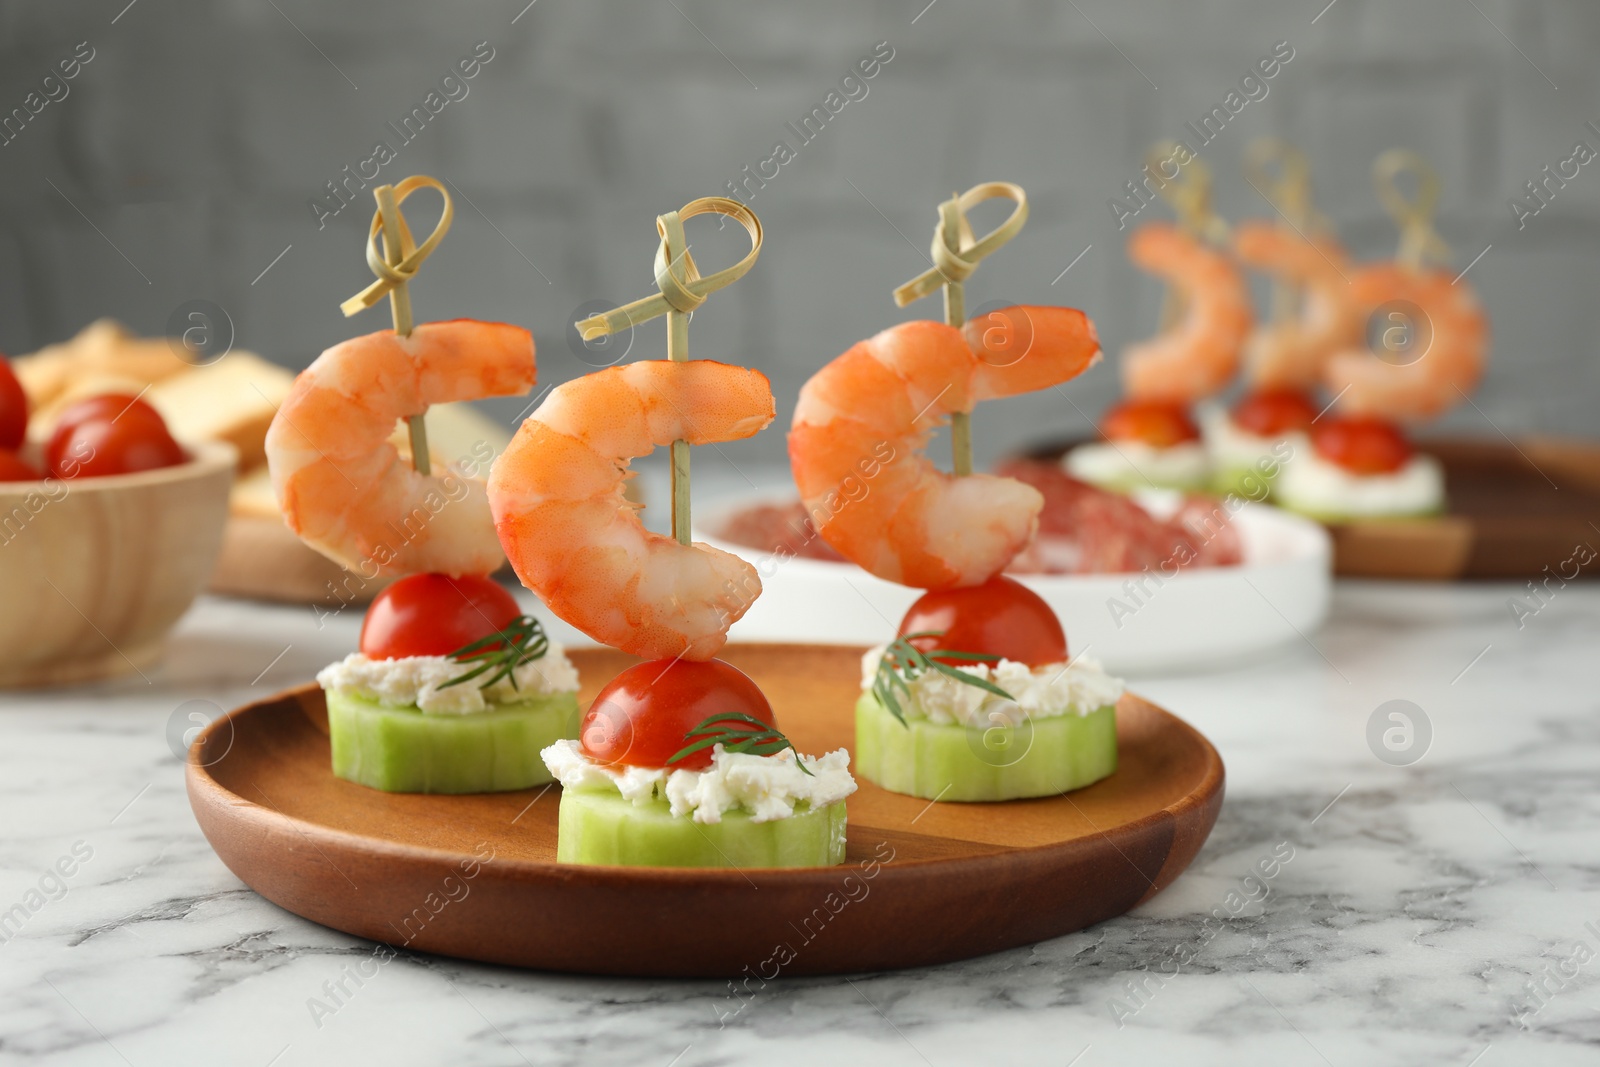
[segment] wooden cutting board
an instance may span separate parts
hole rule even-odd
[[[554,862],[560,787],[473,796],[386,794],[332,776],[322,691],[312,684],[241,708],[209,725],[191,749],[187,772],[190,801],[204,833],[228,868],[264,897],[315,922],[399,948],[557,971],[666,976],[760,976],[853,972],[923,965],[974,956],[1061,935],[1121,914],[1166,887],[1187,867],[1209,834],[1222,803],[1224,772],[1218,753],[1192,726],[1134,695],[1118,705],[1119,769],[1110,778],[1068,795],[995,804],[936,803],[886,792],[864,781],[848,802],[847,860],[837,867],[778,870],[669,869],[580,866]],[[803,753],[853,747],[853,705],[858,693],[861,649],[802,645],[729,645],[723,656],[752,676],[771,699],[779,722]],[[634,659],[608,649],[570,651],[584,678],[583,703]]]

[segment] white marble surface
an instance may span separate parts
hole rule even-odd
[[[1595,834],[1600,776],[1600,585],[1568,586],[1519,632],[1503,585],[1340,584],[1330,626],[1272,662],[1225,673],[1143,679],[1136,688],[1192,721],[1214,740],[1228,764],[1228,796],[1213,836],[1190,871],[1160,897],[1129,915],[1057,940],[966,962],[908,972],[779,981],[722,1027],[728,992],[724,982],[569,978],[402,954],[317,1025],[307,1003],[373,946],[289,915],[245,889],[211,852],[193,820],[165,729],[174,709],[193,699],[226,706],[302,680],[354,643],[354,614],[319,630],[310,611],[206,599],[182,621],[161,668],[93,688],[0,696],[0,910],[28,901],[49,868],[77,847],[93,855],[0,946],[0,1062],[101,1065],[502,1064],[944,1063],[1108,1064],[1125,1062],[1481,1065],[1596,1062],[1600,1033],[1593,960],[1519,1024],[1528,980],[1600,948],[1600,867]],[[1377,705],[1401,697],[1425,709],[1435,733],[1427,756],[1411,767],[1386,766],[1367,747],[1366,722]],[[1234,917],[1205,920],[1258,885],[1243,879],[1285,841],[1294,854]]]

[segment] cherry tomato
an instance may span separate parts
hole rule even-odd
[[[389,585],[373,600],[364,619],[359,642],[360,653],[371,659],[393,659],[420,656],[447,656],[469,644],[501,631],[524,613],[510,592],[487,576],[472,575],[456,578],[436,573],[423,573],[402,578]]]
[[[29,412],[27,398],[21,385],[4,356],[0,356],[0,449],[13,450],[19,448],[25,438]]]
[[[1259,436],[1276,438],[1293,431],[1307,431],[1318,416],[1318,410],[1313,401],[1307,394],[1292,388],[1270,388],[1254,392],[1244,397],[1232,410],[1232,419],[1237,426]]]
[[[43,475],[30,464],[23,460],[13,451],[0,449],[0,482],[35,481],[43,479]]]
[[[1136,440],[1158,448],[1168,447],[1200,439],[1199,431],[1183,405],[1175,402],[1128,400],[1112,407],[1103,416],[1100,428],[1103,436],[1109,440]]]
[[[657,768],[668,767],[668,759],[693,741],[685,736],[711,716],[730,712],[748,715],[770,725],[775,725],[773,710],[759,688],[746,674],[722,660],[705,661],[671,660],[646,661],[622,672],[599,693],[580,726],[580,746],[590,758],[604,763]],[[672,769],[704,770],[712,765],[712,749],[707,747],[670,765]]]
[[[169,433],[163,420],[151,407],[141,404],[125,407],[117,416],[95,415],[57,426],[45,448],[46,465],[53,476],[65,479],[123,474],[172,466],[186,462],[188,457]]]
[[[1330,462],[1356,474],[1380,474],[1393,472],[1404,466],[1412,456],[1413,450],[1401,430],[1390,421],[1370,416],[1357,416],[1347,418],[1323,420],[1313,429],[1313,445],[1317,453]]]
[[[998,575],[982,585],[927,592],[915,602],[901,623],[900,633],[936,632],[940,636],[914,639],[911,643],[925,653],[937,649],[993,655],[1034,666],[1065,662],[1068,657],[1066,637],[1057,615],[1043,599],[1018,581]],[[970,665],[972,661],[953,659],[942,660],[956,666]]]
[[[63,408],[55,420],[54,431],[93,419],[117,419],[125,412],[138,412],[140,417],[160,416],[155,408],[135,395],[123,393],[104,393],[90,396],[77,400]]]

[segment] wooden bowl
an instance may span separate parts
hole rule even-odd
[[[192,459],[181,465],[127,475],[0,484],[0,686],[14,687],[85,681],[139,670],[159,658],[163,638],[210,578],[220,546],[237,455],[229,444],[203,443],[187,447]]]
[[[1111,777],[1066,795],[1001,803],[935,803],[886,791],[863,780],[848,801],[847,856],[842,866],[775,870],[580,866],[555,862],[559,787],[463,796],[383,793],[333,776],[322,689],[308,684],[236,710],[205,727],[189,750],[186,785],[198,823],[223,862],[250,887],[286,909],[324,925],[398,947],[545,970],[632,975],[707,976],[843,973],[925,965],[964,958],[1055,937],[1121,914],[1169,885],[1192,861],[1218,817],[1225,772],[1216,750],[1190,725],[1130,693],[1116,708],[1120,766]],[[852,747],[862,649],[840,646],[729,644],[722,655],[763,687],[785,732],[807,754]],[[635,660],[611,649],[571,649],[583,680],[581,704]]]

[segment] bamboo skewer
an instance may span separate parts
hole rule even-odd
[[[1211,207],[1212,174],[1208,166],[1199,157],[1191,157],[1174,177],[1164,180],[1158,191],[1172,208],[1179,225],[1193,237],[1209,241],[1217,245],[1226,245],[1230,238],[1229,226]],[[1162,330],[1171,329],[1182,315],[1184,310],[1181,300],[1169,285],[1164,295],[1160,319]],[[1174,157],[1178,147],[1175,142],[1162,142],[1153,147],[1147,157],[1148,163],[1160,172],[1160,163]]]
[[[668,359],[678,363],[689,359],[688,326],[691,315],[712,293],[741,278],[756,261],[764,236],[760,219],[743,204],[725,197],[706,197],[657,218],[659,241],[654,266],[657,293],[576,323],[581,338],[586,341],[621,332],[664,315],[668,326]],[[683,224],[686,219],[705,214],[720,214],[743,224],[753,243],[750,252],[736,264],[708,276],[702,276],[689,251]],[[687,440],[679,439],[671,443],[672,536],[682,545],[691,545],[690,449]]]
[[[1309,163],[1304,153],[1286,142],[1273,137],[1260,137],[1251,142],[1246,150],[1245,165],[1247,180],[1281,215],[1286,225],[1308,241],[1313,241],[1328,227],[1313,206]],[[1282,323],[1297,316],[1302,296],[1301,288],[1280,275],[1274,277],[1272,285],[1272,314],[1275,322]]]
[[[1452,251],[1433,225],[1433,218],[1440,198],[1441,186],[1439,176],[1424,157],[1414,151],[1396,148],[1380,154],[1374,162],[1373,175],[1378,197],[1401,231],[1396,260],[1411,271],[1420,271],[1430,259],[1440,264],[1448,264]],[[1408,199],[1398,185],[1399,176],[1408,172],[1415,174],[1419,185],[1415,200]]]
[[[894,290],[893,296],[898,306],[904,306],[942,287],[946,324],[959,329],[966,322],[964,284],[982,260],[1016,235],[1028,218],[1027,196],[1020,186],[1006,182],[989,182],[980,184],[941,203],[939,207],[939,224],[934,234],[931,248],[932,268]],[[1016,205],[1008,218],[982,239],[975,239],[966,214],[976,204],[995,198],[1012,199]],[[970,413],[957,411],[951,414],[953,472],[958,476],[971,475],[973,467]]]
[[[368,236],[366,260],[378,279],[360,293],[341,304],[341,311],[348,317],[374,305],[385,296],[389,297],[394,331],[400,337],[409,337],[415,328],[408,286],[421,264],[438,246],[449,229],[453,218],[453,204],[443,184],[428,176],[415,175],[395,185],[382,185],[373,190],[377,206]],[[418,247],[399,206],[410,194],[424,188],[438,191],[444,202],[441,216],[429,238]],[[407,417],[413,468],[426,476],[432,472],[424,412]],[[376,242],[381,235],[382,250]]]

